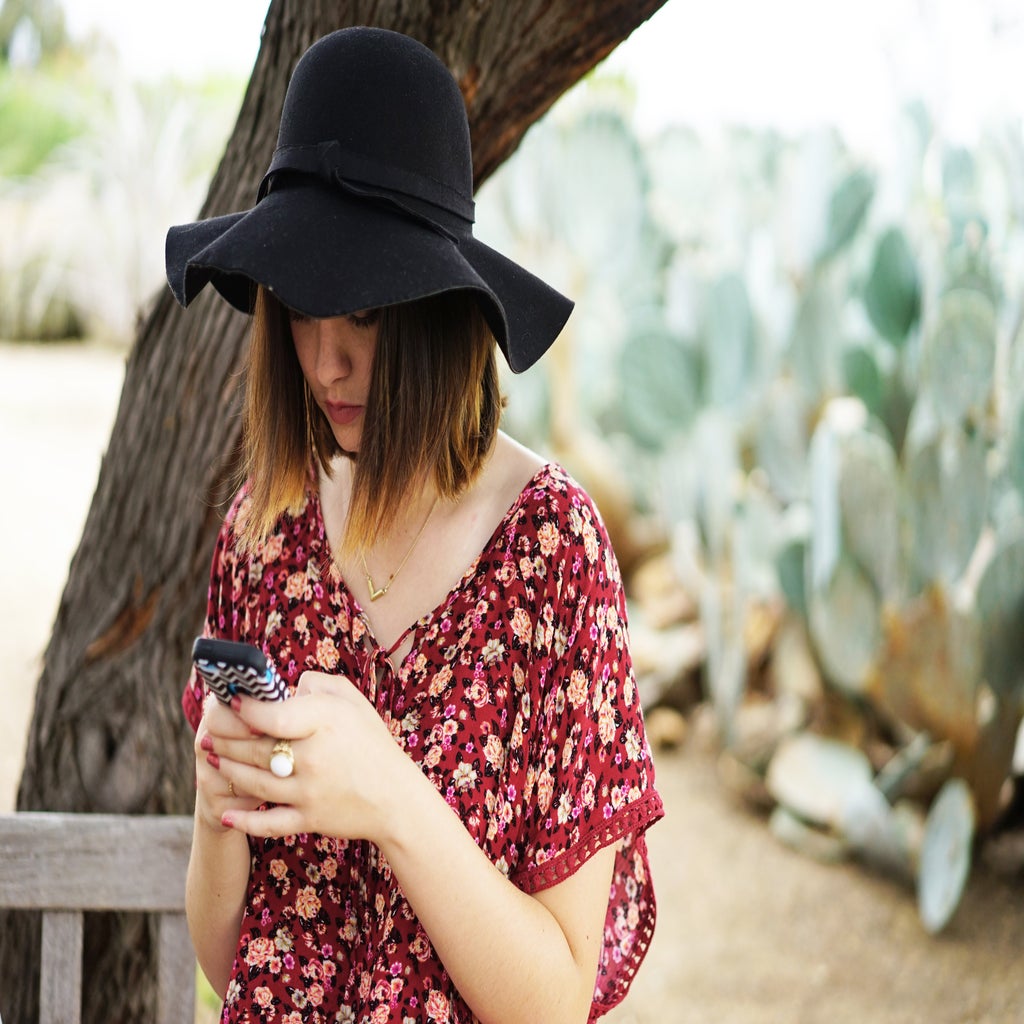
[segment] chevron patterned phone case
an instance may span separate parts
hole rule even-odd
[[[260,700],[281,700],[288,695],[287,687],[274,667],[266,658],[262,651],[252,645],[199,636],[194,643],[192,655],[198,672],[212,691],[223,703],[228,704],[234,694],[245,694]]]

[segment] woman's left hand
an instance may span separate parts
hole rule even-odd
[[[395,775],[410,763],[371,704],[347,677],[306,671],[300,679],[295,696],[279,703],[236,697],[232,706],[253,734],[249,739],[213,736],[220,773],[238,789],[275,806],[262,810],[229,810],[221,821],[224,825],[256,836],[271,837],[310,832],[346,838],[376,841],[387,825],[387,797],[393,797],[399,781]],[[269,768],[275,742],[289,740],[294,759],[294,770],[288,778],[277,778]]]

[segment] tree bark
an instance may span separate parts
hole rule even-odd
[[[202,626],[211,547],[235,479],[239,442],[240,372],[249,322],[207,289],[185,314],[164,289],[139,332],[128,362],[120,405],[78,551],[72,563],[38,684],[18,802],[18,809],[157,814],[191,812],[194,791],[191,737],[178,702],[189,668],[191,641]],[[473,135],[475,179],[478,185],[518,146],[527,128],[665,0],[354,0],[341,4],[318,0],[274,0],[269,9],[258,56],[240,114],[200,216],[206,217],[250,207],[273,150],[279,115],[291,69],[302,52],[320,35],[348,24],[374,24],[406,32],[431,46],[454,71],[466,100]],[[103,915],[87,932],[83,1020],[91,1024],[152,1020],[153,972],[150,922]],[[20,914],[0,920],[0,1012],[7,1024],[34,1022],[39,938]]]

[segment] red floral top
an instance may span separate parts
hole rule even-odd
[[[643,833],[662,813],[627,643],[625,600],[619,571],[600,517],[587,495],[559,468],[547,465],[523,489],[472,566],[439,607],[412,626],[413,648],[396,671],[374,639],[352,594],[330,569],[331,556],[315,489],[298,515],[283,517],[275,533],[249,558],[236,554],[233,529],[248,510],[245,489],[236,499],[219,536],[213,560],[206,631],[260,646],[293,688],[306,668],[345,674],[362,687],[406,753],[422,767],[496,866],[528,894],[570,877],[599,848],[619,845],[590,1020],[622,1001],[655,930],[655,905]],[[250,838],[252,861],[246,908],[221,1022],[469,1023],[475,1019],[453,985],[379,850],[369,842],[304,834],[269,840]],[[198,727],[204,693],[193,676],[182,701],[192,727]]]

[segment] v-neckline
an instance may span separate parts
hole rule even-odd
[[[343,591],[355,615],[361,619],[365,628],[365,634],[374,649],[381,651],[387,660],[411,634],[430,623],[439,613],[446,609],[476,574],[483,559],[495,546],[511,520],[525,501],[528,493],[536,488],[539,481],[553,472],[553,463],[544,462],[523,486],[492,532],[488,539],[458,580],[438,603],[404,629],[392,645],[385,650],[376,637],[367,614],[337,566],[324,520],[319,487],[311,487],[311,496],[315,504],[315,524],[323,544],[322,563],[327,568],[327,577],[339,591]],[[415,642],[401,664],[416,650]]]

